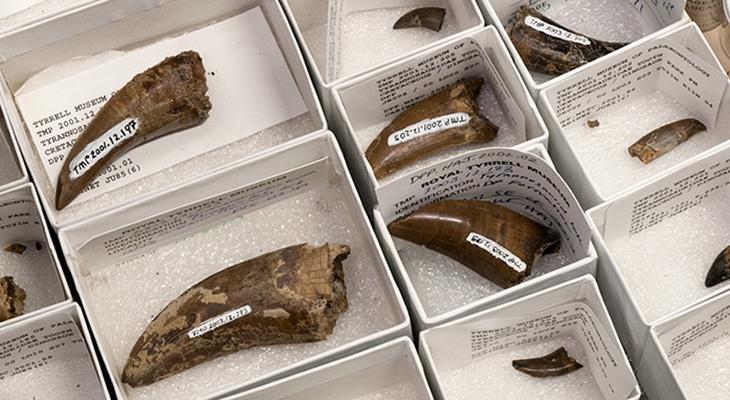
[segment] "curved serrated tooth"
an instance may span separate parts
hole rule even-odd
[[[551,75],[560,75],[581,66],[610,53],[628,44],[607,42],[591,38],[571,30],[550,19],[528,6],[521,6],[511,23],[505,28],[513,44],[527,68],[531,71]]]
[[[212,275],[193,286],[165,307],[147,327],[132,349],[122,374],[122,381],[135,387],[149,384],[214,358],[254,346],[319,341],[330,335],[340,314],[348,309],[342,262],[349,255],[350,249],[347,245],[328,244],[318,247],[302,244],[271,252],[243,262]]]
[[[730,278],[730,246],[728,246],[717,256],[707,274],[705,281],[705,286],[709,288],[718,284]]]
[[[526,217],[507,208],[486,201],[474,200],[445,200],[424,206],[409,215],[395,220],[388,225],[389,232],[397,237],[426,247],[456,260],[501,287],[510,287],[523,281],[531,272],[532,266],[545,254],[558,251],[560,246],[560,234]]]
[[[0,322],[22,315],[24,312],[24,304],[26,297],[26,292],[14,282],[12,277],[7,276],[0,278]]]
[[[380,179],[419,160],[454,147],[479,143],[486,143],[496,138],[498,128],[487,119],[479,115],[476,99],[484,82],[482,78],[473,78],[445,89],[417,103],[399,115],[379,133],[366,150],[365,155],[373,170],[375,176]]]
[[[207,119],[211,104],[206,94],[207,90],[205,72],[200,55],[193,51],[186,51],[169,58],[137,75],[109,99],[77,139],[66,157],[58,178],[56,197],[56,207],[59,211],[64,208],[84,190],[102,170],[122,155],[141,144],[171,133],[199,125]]]
[[[689,118],[673,122],[660,127],[645,135],[629,147],[628,151],[632,157],[638,157],[644,164],[648,164],[655,159],[667,153],[686,141],[697,133],[701,132],[706,130],[706,126],[701,122],[693,118]]]
[[[437,32],[441,30],[446,12],[445,8],[435,7],[422,7],[409,11],[398,19],[393,26],[393,29],[402,29],[423,27]]]
[[[552,377],[564,375],[584,367],[573,358],[568,356],[566,349],[561,346],[559,349],[545,356],[531,359],[521,359],[512,361],[512,366],[519,371],[534,377]]]

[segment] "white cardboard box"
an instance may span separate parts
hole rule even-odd
[[[28,182],[28,175],[25,164],[21,155],[14,136],[10,132],[9,126],[4,114],[0,109],[0,191]]]
[[[335,111],[331,95],[331,89],[338,84],[390,63],[418,53],[427,48],[443,43],[452,37],[473,31],[484,26],[484,21],[475,0],[436,0],[425,3],[419,0],[376,1],[328,0],[287,0],[282,2],[298,40],[304,52],[326,114],[330,119]],[[371,63],[375,65],[361,66],[358,71],[339,77],[336,66],[342,64],[339,60],[342,50],[343,34],[348,14],[352,13],[392,8],[415,8],[421,6],[439,6],[447,9],[445,26],[453,23],[456,32],[451,35],[414,48],[401,48],[396,55],[386,61]],[[385,50],[379,47],[380,43],[362,43],[369,36],[359,37],[357,50],[367,57],[378,57],[376,54]],[[388,32],[399,15],[395,15],[393,19],[373,21],[371,30]],[[393,38],[397,35],[403,36],[403,31],[392,31]],[[306,35],[316,29],[319,34]],[[438,34],[430,33],[433,39],[438,38]]]
[[[307,134],[325,128],[324,117],[300,51],[281,6],[275,0],[223,0],[201,7],[199,2],[189,0],[130,2],[119,0],[105,0],[83,5],[36,23],[5,32],[0,37],[0,70],[4,76],[0,91],[0,100],[36,183],[51,223],[56,228],[162,192],[172,184],[187,181],[246,157],[291,141],[302,140]],[[114,90],[122,86],[134,75],[170,56],[190,48],[202,54],[212,106],[209,119],[200,126],[163,137],[132,150],[109,167],[70,206],[59,212],[55,209],[55,186],[63,158],[70,148],[70,144]]]
[[[508,350],[561,337],[570,336],[579,343],[587,358],[578,360],[581,364],[590,366],[592,376],[605,399],[639,399],[641,392],[604,304],[593,276],[583,276],[497,307],[421,332],[418,350],[437,399],[452,400],[444,386],[446,375],[497,352]],[[512,369],[511,365],[507,364],[498,368]],[[490,376],[484,376],[485,383],[489,384]]]
[[[410,335],[410,324],[405,306],[363,209],[332,132],[322,131],[306,142],[290,145],[208,175],[149,200],[141,201],[60,230],[59,237],[104,361],[112,377],[115,391],[121,399],[155,398],[218,398],[298,372],[403,335]],[[156,313],[194,283],[237,262],[280,248],[304,242],[320,244],[330,241],[350,243],[352,252],[344,264],[350,309],[341,315],[334,333],[325,341],[310,344],[263,347],[245,350],[201,365],[146,387],[134,389],[120,382],[121,370],[133,343]],[[117,332],[120,326],[132,329],[127,332]]]
[[[382,202],[373,210],[375,229],[412,313],[414,325],[420,331],[469,314],[498,305],[581,275],[595,273],[596,255],[590,241],[590,230],[582,210],[567,186],[552,167],[544,147],[538,143],[528,152],[502,148],[471,151],[405,177],[382,188],[378,194]],[[544,257],[543,263],[535,266],[531,277],[523,283],[503,290],[450,258],[394,237],[388,232],[387,224],[397,217],[408,214],[421,206],[446,198],[487,200],[508,206],[558,231],[562,235],[561,254]],[[408,266],[401,255],[401,251],[408,251]]]
[[[595,65],[596,60],[560,76],[551,78],[546,81],[536,80],[534,75],[527,68],[512,42],[505,28],[520,6],[527,5],[540,9],[561,7],[568,3],[556,0],[521,0],[517,1],[507,0],[480,0],[479,3],[487,23],[496,27],[508,48],[531,94],[536,98],[541,91],[586,68],[591,65]],[[642,0],[631,1],[625,0],[617,0],[622,3],[626,3],[621,7],[633,9],[634,13],[640,15],[651,33],[625,47],[614,52],[616,54],[624,51],[639,43],[649,41],[658,35],[689,22],[689,18],[684,11],[685,0],[648,1]],[[595,25],[601,25],[601,19],[607,18],[605,14],[619,9],[618,5],[606,2],[604,8],[599,12],[585,4],[582,12],[594,14],[583,16],[586,21],[596,20]],[[594,28],[600,32],[603,28]],[[577,10],[574,14],[578,14]]]
[[[224,400],[311,400],[398,399],[433,400],[423,369],[412,341],[407,336],[389,342],[275,382],[265,385],[242,394],[229,397]]]
[[[485,81],[479,101],[495,109],[482,113],[501,128],[496,140],[478,147],[508,147],[518,145],[528,147],[539,142],[547,146],[548,136],[547,129],[495,28],[490,26],[453,39],[407,58],[333,87],[332,95],[337,111],[332,117],[333,129],[341,135],[340,140],[366,204],[370,206],[377,204],[375,193],[379,187],[394,177],[385,177],[379,183],[364,154],[373,137],[395,117],[416,102],[465,78],[482,77]],[[393,175],[398,176],[440,161],[457,153],[472,150],[475,145],[450,150],[426,159]]]

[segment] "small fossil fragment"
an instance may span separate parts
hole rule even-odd
[[[531,359],[521,359],[512,361],[512,366],[519,371],[534,377],[554,377],[564,375],[584,367],[574,359],[568,355],[565,347],[560,347],[559,349],[545,356]]]
[[[673,122],[655,129],[641,138],[629,147],[628,151],[632,157],[638,157],[644,164],[648,164],[655,159],[667,153],[690,138],[695,134],[706,130],[706,126],[701,122],[693,118],[689,118]]]
[[[10,252],[18,254],[23,254],[27,248],[25,245],[18,243],[14,243],[7,245],[4,249],[4,251]]]
[[[472,78],[447,88],[417,103],[399,115],[386,127],[378,135],[369,146],[365,153],[376,177],[380,179],[419,160],[453,147],[492,141],[497,135],[498,128],[487,119],[479,115],[476,99],[484,82],[482,78]]]
[[[7,276],[0,278],[0,322],[22,315],[24,312],[24,304],[26,297],[26,292],[15,283],[12,277]]]
[[[423,27],[437,32],[441,30],[443,24],[446,11],[444,8],[436,7],[425,7],[412,10],[400,17],[393,26],[393,29],[399,29]]]
[[[593,128],[600,126],[600,124],[598,120],[588,120],[587,123],[588,127]]]
[[[146,328],[132,349],[122,374],[122,381],[134,387],[150,384],[214,358],[255,346],[319,341],[327,338],[332,332],[340,314],[348,308],[342,263],[351,251],[347,245],[326,244],[317,248],[306,243],[274,251],[237,264],[210,276],[187,290],[163,309]]]
[[[626,45],[626,43],[614,43],[597,40],[575,32],[546,17],[529,6],[522,6],[518,11],[513,21],[506,29],[511,40],[526,66],[531,71],[551,75],[559,75],[565,73],[610,53]]]
[[[186,51],[169,58],[137,75],[109,99],[77,139],[66,158],[58,178],[56,197],[56,208],[60,210],[64,208],[83,191],[102,170],[119,157],[134,148],[147,142],[172,133],[199,125],[207,119],[211,104],[206,94],[207,90],[205,72],[200,55],[193,51]]]
[[[37,241],[35,243],[36,250],[40,251],[42,248],[42,243]]]
[[[728,246],[716,257],[705,279],[705,286],[709,288],[718,284],[730,278],[730,246]]]
[[[388,225],[389,231],[395,236],[426,247],[443,254],[461,263],[487,279],[504,288],[513,286],[523,281],[531,272],[532,266],[545,254],[559,251],[561,237],[558,233],[512,210],[486,201],[474,200],[443,200],[423,207],[407,216],[396,219]]]

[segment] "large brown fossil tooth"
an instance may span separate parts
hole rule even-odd
[[[393,29],[401,29],[423,27],[438,32],[441,30],[446,12],[445,8],[435,7],[422,7],[409,11],[398,19],[394,24]]]
[[[529,6],[522,6],[518,11],[513,21],[505,28],[512,42],[527,68],[531,71],[551,75],[559,75],[565,73],[610,53],[626,45],[628,43],[614,43],[597,40],[575,32],[546,17]]]
[[[112,96],[96,115],[85,130],[77,139],[66,158],[58,178],[56,197],[56,209],[63,209],[84,190],[101,171],[119,157],[137,146],[165,135],[199,125],[207,119],[211,104],[206,94],[207,88],[204,68],[200,55],[193,51],[185,51],[175,56],[169,57],[135,77]]]
[[[705,281],[705,286],[709,288],[718,284],[730,278],[730,246],[728,246],[717,256],[707,274]]]
[[[18,243],[12,243],[5,246],[4,251],[19,254],[23,254],[27,248],[25,245]]]
[[[558,251],[560,246],[560,234],[512,210],[486,201],[474,200],[444,200],[421,207],[410,215],[393,220],[388,226],[389,232],[395,236],[439,252],[461,263],[487,279],[504,288],[519,284],[531,273],[532,267],[542,255]]]
[[[693,118],[689,118],[673,122],[655,129],[641,138],[627,149],[632,157],[638,157],[644,164],[648,164],[655,159],[667,153],[690,138],[695,134],[706,130],[706,126],[701,122]]]
[[[554,377],[564,375],[584,367],[574,359],[568,355],[565,347],[560,347],[559,349],[545,356],[531,359],[521,359],[512,361],[512,366],[519,371],[534,377]]]
[[[346,245],[326,244],[317,248],[306,243],[275,251],[237,264],[215,274],[194,285],[165,307],[146,328],[132,349],[123,371],[122,381],[134,387],[147,385],[214,358],[255,346],[318,341],[326,339],[332,332],[339,315],[348,308],[342,263],[351,250]]]
[[[14,282],[12,277],[7,276],[0,278],[0,322],[22,315],[24,312],[24,304],[26,297],[26,292]]]
[[[417,103],[399,115],[386,127],[378,135],[364,153],[378,180],[394,172],[419,160],[450,148],[469,144],[486,143],[496,138],[498,128],[479,114],[476,99],[484,82],[482,78],[472,78],[445,89]]]

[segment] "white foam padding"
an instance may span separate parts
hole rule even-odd
[[[88,356],[77,358],[52,361],[40,368],[36,368],[19,375],[5,378],[0,386],[0,398],[5,399],[31,400],[52,399],[80,399],[99,400],[99,398],[89,399],[89,393],[98,393],[100,390],[96,372]]]
[[[397,383],[374,391],[368,394],[351,399],[353,400],[422,400],[418,395],[418,390],[412,381],[405,381],[403,382]]]
[[[730,354],[730,336],[723,336],[710,345],[699,350],[690,357],[681,361],[673,366],[675,374],[688,400],[725,400],[730,398],[730,380],[727,379],[730,374],[730,367],[727,362]]]

